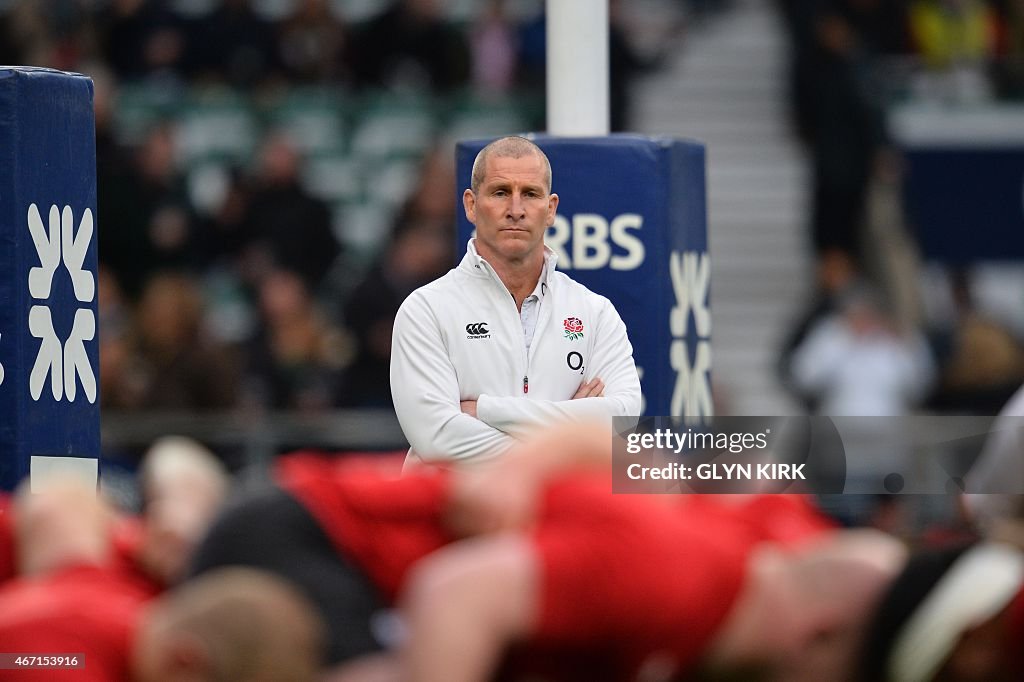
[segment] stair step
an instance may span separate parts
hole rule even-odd
[[[709,242],[712,261],[711,301],[713,318],[712,357],[716,397],[731,414],[795,414],[800,408],[783,390],[774,372],[778,349],[805,302],[813,271],[807,237],[807,209],[811,183],[806,154],[791,131],[788,97],[788,37],[773,4],[760,0],[734,0],[729,10],[707,22],[691,26],[684,42],[666,65],[666,69],[639,82],[635,90],[637,118],[641,131],[699,141],[706,147]]]

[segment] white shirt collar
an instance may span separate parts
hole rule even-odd
[[[545,244],[544,249],[544,262],[540,276],[536,287],[533,293],[540,295],[544,293],[544,289],[550,286],[550,273],[555,270],[557,262],[557,254]],[[491,267],[484,257],[480,256],[476,248],[476,238],[472,238],[468,241],[467,248],[467,253],[473,263],[478,266],[485,263]]]

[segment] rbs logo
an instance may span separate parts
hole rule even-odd
[[[83,342],[95,339],[96,323],[93,310],[79,307],[75,312],[73,324],[68,340],[62,342],[55,332],[50,307],[45,304],[51,293],[53,278],[62,264],[70,276],[75,296],[79,303],[91,303],[95,296],[95,282],[93,274],[83,266],[94,229],[91,209],[85,209],[76,235],[74,231],[74,216],[70,206],[65,205],[62,210],[53,204],[48,211],[48,231],[35,203],[29,206],[27,222],[41,266],[31,268],[27,279],[30,295],[44,303],[31,306],[28,323],[31,335],[40,340],[39,350],[29,378],[29,388],[32,399],[38,402],[49,374],[51,394],[56,402],[66,396],[69,402],[75,401],[77,390],[76,377],[81,383],[88,403],[95,403],[97,395],[97,382]]]
[[[587,270],[609,267],[613,270],[623,271],[636,269],[643,263],[645,255],[644,243],[632,232],[642,228],[643,218],[639,214],[631,213],[622,214],[612,219],[610,223],[601,215],[583,213],[572,216],[572,221],[561,215],[557,215],[553,226],[549,227],[544,241],[557,255],[560,268],[568,269]],[[616,246],[626,253],[613,253],[612,245]],[[566,245],[571,239],[571,255],[566,249]]]
[[[673,337],[670,349],[670,361],[672,369],[676,372],[676,381],[671,400],[671,415],[683,415],[685,424],[693,425],[712,415],[712,406],[709,378],[711,366],[711,350],[709,340],[711,329],[711,316],[708,301],[710,278],[710,259],[706,253],[672,251],[670,255],[670,274],[676,302],[670,313],[670,329]],[[691,310],[696,334],[696,350],[694,359],[691,365],[686,341],[690,336],[689,321]]]

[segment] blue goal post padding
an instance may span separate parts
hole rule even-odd
[[[72,473],[99,470],[99,387],[96,273],[97,261],[96,163],[92,81],[88,77],[41,68],[0,66],[0,488],[9,490],[32,471],[52,472],[69,462]]]
[[[641,379],[646,415],[678,415],[695,425],[712,415],[710,384],[711,359],[710,260],[708,253],[704,146],[698,142],[616,133],[608,137],[565,138],[537,135],[530,138],[548,154],[553,170],[553,189],[560,199],[556,223],[548,231],[546,240],[559,256],[558,268],[593,291],[610,298],[627,327]],[[462,193],[470,184],[471,168],[476,155],[490,140],[472,140],[457,143],[457,193],[458,235],[456,257],[461,258],[473,229],[462,211]]]

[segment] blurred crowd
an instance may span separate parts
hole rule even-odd
[[[900,195],[905,169],[887,122],[887,109],[909,101],[947,107],[977,106],[1021,99],[1024,34],[1024,4],[1016,0],[778,0],[790,37],[789,95],[792,128],[808,154],[812,187],[807,221],[816,265],[815,295],[782,349],[781,374],[783,381],[806,408],[836,415],[901,415],[922,407],[956,413],[995,414],[1024,379],[1024,315],[999,316],[981,302],[980,278],[968,265],[932,269],[930,281],[912,235],[929,226],[908,224]]]
[[[388,371],[392,318],[408,292],[446,272],[453,263],[455,201],[454,140],[543,128],[544,20],[542,2],[402,0],[369,4],[326,0],[16,0],[0,3],[0,63],[42,66],[86,73],[94,79],[97,138],[100,285],[101,402],[105,411],[254,409],[318,412],[337,407],[390,407]],[[628,128],[628,88],[633,75],[655,67],[656,58],[635,50],[613,2],[612,57],[613,125]]]
[[[94,78],[97,127],[101,400],[105,411],[250,409],[319,412],[338,407],[391,407],[388,366],[393,315],[408,292],[446,271],[452,263],[456,188],[452,147],[454,140],[543,128],[545,26],[541,0],[359,2],[338,0],[0,0],[0,62],[82,71]],[[817,267],[813,299],[783,349],[779,376],[808,410],[897,415],[919,408],[994,414],[1024,378],[1023,331],[978,305],[977,279],[969,269],[948,271],[933,291],[920,290],[922,266],[899,202],[903,169],[885,122],[885,108],[902,98],[968,103],[1024,96],[1024,4],[1019,0],[777,0],[791,43],[790,95],[793,129],[809,155],[813,186],[807,219]],[[631,129],[630,88],[636,77],[657,69],[682,41],[684,27],[661,27],[660,41],[634,31],[628,2],[610,2],[611,129]],[[728,0],[668,0],[694,30],[729,7]]]

